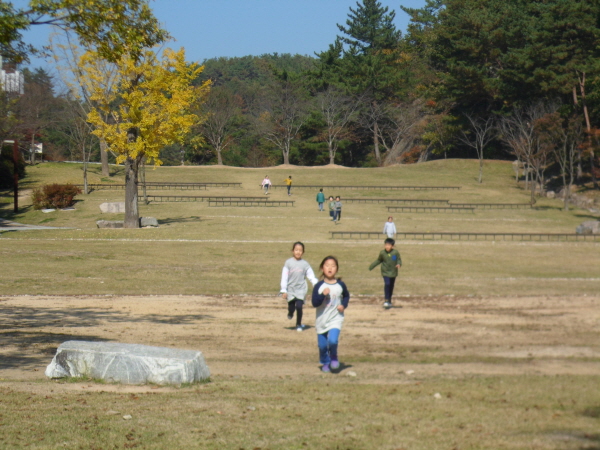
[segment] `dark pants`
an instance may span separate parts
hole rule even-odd
[[[341,220],[341,215],[342,211],[340,210],[336,210],[336,216],[337,220]]]
[[[291,317],[292,316],[294,315],[294,311],[296,311],[296,326],[300,326],[302,324],[303,308],[304,300],[293,299],[289,301],[288,302],[288,313]]]
[[[288,185],[287,188],[288,195],[290,195],[291,187],[291,185]]]
[[[387,277],[383,276],[384,282],[384,292],[385,300],[389,302],[391,302],[392,297],[396,279],[396,277]]]

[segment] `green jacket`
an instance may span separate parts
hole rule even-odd
[[[324,193],[320,192],[316,194],[316,201],[320,203],[324,203],[325,201],[325,197]]]
[[[395,265],[402,265],[400,253],[396,249],[392,249],[388,254],[384,248],[380,253],[376,261],[375,261],[370,265],[369,270],[371,270],[377,266],[377,265],[381,264],[381,273],[383,277],[398,277],[398,270]]]

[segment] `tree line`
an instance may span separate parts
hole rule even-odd
[[[164,164],[223,164],[252,167],[280,164],[318,165],[335,163],[355,167],[370,167],[448,157],[479,158],[480,166],[479,180],[484,181],[484,159],[518,159],[524,164],[533,194],[549,184],[597,183],[598,176],[599,70],[600,5],[598,0],[491,0],[428,0],[422,9],[399,7],[411,20],[404,35],[393,25],[396,13],[375,0],[362,0],[349,10],[345,24],[338,24],[339,34],[326,50],[310,56],[277,54],[205,60],[192,84],[211,87],[190,107],[200,120],[191,125],[188,135],[160,149],[160,158]],[[77,153],[71,125],[50,121],[37,128],[27,118],[19,116],[22,124],[29,122],[27,140],[40,135],[49,148],[70,157]],[[34,83],[50,84],[47,74],[36,70],[25,77],[32,96]],[[58,100],[67,110],[83,100],[54,93],[47,100]],[[91,145],[91,160],[101,156],[99,140]]]

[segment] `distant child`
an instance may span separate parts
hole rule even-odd
[[[393,221],[393,217],[391,215],[389,218],[388,216],[388,221],[384,224],[383,233],[383,234],[387,235],[388,238],[393,239],[394,239],[397,232],[396,229],[395,225]]]
[[[288,196],[292,195],[291,194],[292,178],[291,174],[287,179],[284,180],[287,186]]]
[[[400,253],[394,247],[395,243],[394,239],[388,238],[384,240],[384,250],[381,251],[376,261],[375,261],[370,265],[369,270],[371,270],[381,263],[381,272],[384,282],[384,293],[385,299],[384,308],[392,308],[392,298],[395,282],[398,275],[398,270],[402,264]]]
[[[271,186],[271,182],[268,176],[266,174],[265,177],[262,182],[261,185],[264,189],[265,196],[266,195],[268,194],[269,187]]]
[[[323,188],[321,188],[319,192],[316,196],[316,200],[318,203],[319,211],[323,212],[324,208],[323,206],[325,201],[325,196],[323,192]]]
[[[335,202],[333,196],[330,196],[328,202],[330,216],[335,223],[336,220],[336,215]]]
[[[282,272],[280,292],[284,300],[288,301],[288,319],[292,319],[296,310],[296,328],[298,332],[302,332],[305,327],[302,323],[303,307],[308,288],[305,278],[308,278],[313,286],[317,285],[318,281],[309,263],[302,259],[304,251],[304,244],[301,242],[294,242],[292,249],[292,257],[285,262]]]
[[[341,200],[339,196],[337,196],[335,201],[336,219],[338,221],[342,220],[341,219],[342,208],[342,204]]]
[[[322,372],[329,372],[339,368],[338,347],[339,337],[344,320],[344,312],[348,306],[350,295],[346,286],[341,280],[336,278],[339,266],[337,259],[333,256],[327,256],[322,262],[320,266],[322,273],[323,279],[314,286],[312,296],[312,305],[317,308],[315,326],[317,334],[320,360]]]

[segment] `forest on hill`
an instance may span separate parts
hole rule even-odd
[[[346,23],[338,24],[339,35],[326,51],[312,55],[271,54],[206,60],[195,84],[211,81],[210,91],[196,104],[196,112],[206,120],[193,128],[183,142],[165,147],[160,155],[164,164],[222,164],[245,167],[257,167],[281,164],[318,165],[333,163],[357,168],[411,163],[440,158],[519,159],[542,188],[550,178],[562,179],[564,184],[589,182],[597,187],[600,126],[600,0],[427,0],[424,8],[392,11],[375,0],[362,0],[349,10]],[[81,160],[81,132],[72,113],[78,100],[57,90],[58,82],[42,70],[25,70],[25,93],[14,108],[17,128],[25,141],[43,142],[47,157],[57,160]],[[397,13],[410,15],[410,23],[405,34],[395,27],[394,18]],[[92,160],[100,159],[97,139],[92,144]],[[3,132],[9,126],[3,118]]]

